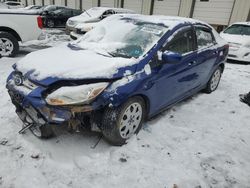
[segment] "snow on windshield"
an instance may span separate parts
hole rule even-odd
[[[81,15],[82,16],[86,17],[84,16],[90,17],[97,18],[101,16],[104,12],[105,10],[106,12],[106,7],[105,9],[100,7],[95,7],[84,11]]]
[[[143,55],[149,51],[158,41],[168,29],[168,27],[162,24],[158,24],[141,20],[133,19],[126,17],[116,15],[112,18],[104,21],[77,41],[72,44],[84,49],[89,49],[97,51],[108,54],[115,57],[119,57],[130,58],[132,57],[137,58]]]

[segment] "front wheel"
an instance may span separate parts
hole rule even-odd
[[[1,32],[0,30],[0,56],[5,57],[13,57],[17,54],[19,50],[19,46],[18,41],[13,35],[7,32]]]
[[[216,90],[220,82],[220,81],[222,74],[222,68],[220,67],[218,67],[214,72],[211,77],[204,91],[207,93],[211,93]]]
[[[104,113],[102,124],[102,131],[104,136],[107,140],[109,142],[114,145],[120,146],[126,143],[126,142],[129,138],[135,134],[138,134],[142,126],[143,120],[144,122],[145,116],[146,108],[144,100],[140,97],[133,97],[135,98],[131,98],[126,102],[117,108],[107,108]]]
[[[52,137],[54,136],[54,132],[51,125],[46,124],[44,125],[35,125],[31,127],[30,128],[30,132],[31,130],[32,134],[39,138],[43,139],[47,139]]]

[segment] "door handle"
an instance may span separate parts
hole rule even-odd
[[[188,65],[190,66],[196,64],[198,62],[194,61],[191,61]]]

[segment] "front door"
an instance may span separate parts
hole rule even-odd
[[[152,71],[151,84],[153,83],[154,97],[151,99],[154,111],[158,109],[159,110],[178,101],[187,96],[192,89],[198,87],[199,83],[199,76],[196,69],[196,61],[197,55],[195,51],[195,37],[193,28],[191,26],[180,29],[173,34],[173,39],[168,42],[161,50],[163,54],[166,51],[178,53],[182,55],[181,61],[177,63],[170,64],[167,62],[161,62],[159,66],[154,67],[153,63],[159,64],[159,62],[151,62]]]

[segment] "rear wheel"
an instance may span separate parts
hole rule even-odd
[[[216,90],[220,82],[221,77],[222,73],[222,68],[220,67],[218,67],[214,72],[211,77],[204,91],[207,93],[210,93]]]
[[[30,132],[31,130],[32,134],[39,138],[47,139],[53,137],[54,135],[54,133],[51,125],[46,124],[44,125],[35,125],[31,127],[30,128]]]
[[[111,144],[120,146],[121,145],[125,144],[128,139],[135,134],[138,134],[142,126],[142,124],[145,118],[145,109],[146,109],[144,100],[140,97],[135,97],[130,99],[122,105],[117,108],[107,108],[104,113],[102,125],[102,131],[104,136]]]
[[[47,26],[50,28],[54,28],[55,24],[53,20],[48,20],[47,22]]]
[[[7,32],[0,32],[0,56],[5,57],[13,57],[18,53],[19,49],[19,45],[17,39],[11,34]]]

